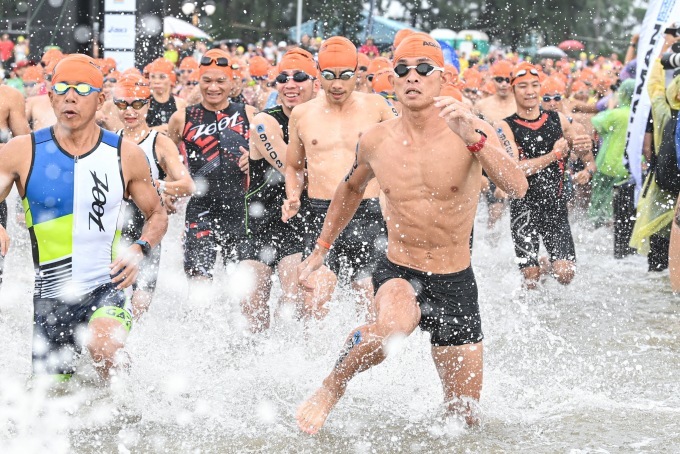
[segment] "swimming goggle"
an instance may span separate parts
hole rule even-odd
[[[494,77],[495,82],[499,83],[499,84],[504,82],[509,83],[511,82],[510,77],[503,77],[497,76],[499,77]]]
[[[542,98],[543,102],[549,102],[553,100],[556,102],[560,102],[562,100],[562,96],[558,94],[553,96],[545,95]]]
[[[101,88],[96,88],[90,85],[85,83],[81,83],[74,85],[68,84],[64,82],[58,82],[52,85],[52,90],[58,95],[65,95],[72,87],[78,95],[82,96],[86,96],[93,92],[101,92]]]
[[[355,71],[351,70],[347,70],[343,71],[338,75],[333,72],[329,70],[324,70],[319,74],[326,80],[331,81],[337,79],[341,80],[346,81],[350,79],[355,75]]]
[[[408,66],[404,64],[399,64],[394,67],[394,71],[399,78],[404,77],[409,73],[411,69],[415,69],[417,74],[423,76],[427,76],[431,75],[435,71],[444,71],[444,67],[437,67],[432,65],[428,63],[421,63],[414,66]]]
[[[145,99],[135,99],[134,101],[130,102],[120,99],[114,99],[113,102],[116,107],[120,110],[125,111],[128,107],[132,107],[135,110],[139,110],[149,103],[149,98]]]
[[[513,81],[520,77],[527,75],[527,70],[526,69],[522,69],[515,74],[514,73],[512,79]],[[537,77],[540,75],[536,69],[530,69],[528,73]]]
[[[315,78],[306,73],[302,71],[298,71],[300,72],[295,72],[292,76],[282,73],[278,75],[275,80],[276,83],[283,84],[287,83],[291,79],[295,82],[300,83],[304,82],[308,80],[314,80]]]
[[[229,65],[229,60],[225,57],[212,58],[207,56],[203,56],[200,61],[200,65],[203,66],[208,66],[212,64],[214,62],[216,66],[223,67],[228,67]],[[233,65],[237,67],[232,69],[238,69],[238,65]]]

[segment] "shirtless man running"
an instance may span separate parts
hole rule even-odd
[[[0,150],[11,137],[31,133],[25,115],[24,98],[18,90],[6,85],[0,85]],[[8,210],[6,201],[3,200],[0,204],[0,227],[6,228],[7,224]],[[0,256],[0,284],[2,284],[3,265],[4,257]]]
[[[300,197],[305,184],[305,174],[308,179],[308,193],[310,200],[310,225],[305,236],[305,257],[311,254],[336,188],[354,161],[357,139],[370,126],[395,117],[397,112],[379,95],[355,92],[358,60],[356,48],[347,38],[336,36],[325,41],[320,48],[318,58],[321,86],[325,94],[297,107],[293,112],[290,121],[290,138],[286,159],[286,199],[283,209],[283,220],[287,221],[297,213],[300,207]],[[336,276],[341,272],[346,273],[355,290],[359,291],[362,300],[368,302],[372,301],[371,275],[377,258],[384,246],[385,226],[378,199],[380,190],[376,181],[372,181],[364,193],[360,208],[341,236],[336,247],[328,257],[328,266]],[[323,304],[329,300],[335,285],[334,278],[326,271],[320,279],[315,300],[319,315],[324,314]]]
[[[516,105],[510,83],[510,79],[512,68],[512,64],[505,60],[501,60],[492,65],[490,70],[492,78],[491,80],[496,90],[494,95],[482,99],[477,102],[474,107],[475,112],[484,119],[493,125],[516,112]],[[497,189],[496,185],[491,181],[489,181],[489,188],[485,191],[488,207],[488,217],[487,228],[492,230],[502,215],[506,204],[505,199],[505,194]]]
[[[471,113],[468,107],[452,98],[437,96],[450,75],[443,75],[444,58],[440,46],[429,35],[418,33],[405,38],[394,53],[395,75],[392,80],[397,96],[403,104],[402,116],[367,130],[360,139],[355,162],[347,176],[337,188],[315,250],[301,265],[300,279],[304,282],[312,271],[320,267],[331,245],[352,217],[374,176],[385,195],[388,232],[388,256],[381,258],[372,278],[376,291],[377,320],[352,331],[336,364],[316,393],[299,407],[296,417],[299,428],[312,435],[322,427],[329,413],[343,395],[350,379],[358,373],[382,362],[386,358],[385,343],[395,336],[407,336],[420,326],[431,333],[432,355],[442,383],[448,410],[465,417],[468,423],[476,423],[471,404],[480,398],[482,383],[482,333],[475,279],[470,262],[469,239],[476,211],[482,168],[512,197],[522,197],[527,188],[527,181],[515,162],[503,151],[492,127]]]
[[[268,329],[270,322],[269,300],[272,284],[272,273],[276,267],[283,294],[280,303],[293,303],[299,315],[303,315],[296,268],[301,261],[303,224],[299,216],[285,224],[281,219],[281,206],[285,197],[286,146],[289,141],[288,121],[294,108],[314,98],[319,88],[316,63],[310,53],[300,48],[293,48],[283,56],[278,66],[278,72],[275,82],[281,104],[258,113],[253,119],[256,134],[250,136],[249,166],[250,188],[246,196],[246,233],[249,245],[248,250],[239,266],[255,276],[255,283],[241,303],[243,312],[249,323],[252,333]]]

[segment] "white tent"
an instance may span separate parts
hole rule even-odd
[[[164,17],[163,32],[164,35],[179,35],[195,39],[203,39],[212,40],[212,37],[194,25],[171,16]]]

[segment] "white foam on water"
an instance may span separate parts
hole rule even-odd
[[[478,282],[484,334],[484,387],[481,400],[482,426],[470,430],[455,418],[444,418],[441,386],[430,355],[429,336],[421,330],[389,344],[390,355],[383,364],[357,376],[319,434],[313,438],[298,431],[293,418],[298,405],[316,389],[335,362],[347,335],[360,325],[351,293],[344,289],[335,292],[327,319],[303,325],[284,307],[266,334],[250,335],[234,297],[245,280],[219,266],[213,286],[190,294],[181,261],[181,219],[175,215],[165,240],[157,293],[149,312],[133,328],[126,344],[132,367],[110,390],[100,391],[86,378],[75,380],[69,393],[48,399],[41,390],[25,391],[31,369],[32,267],[27,234],[13,219],[9,229],[13,242],[0,295],[0,447],[2,452],[345,452],[354,453],[413,452],[671,452],[680,445],[677,421],[680,406],[678,316],[680,301],[670,293],[667,273],[648,274],[644,257],[613,258],[611,232],[604,229],[592,231],[576,222],[573,226],[578,260],[577,276],[571,286],[564,287],[549,279],[535,293],[522,292],[510,237],[507,214],[501,221],[501,238],[497,245],[487,238],[485,208],[482,203],[476,226],[473,265]],[[272,300],[277,301],[280,292],[275,284]]]

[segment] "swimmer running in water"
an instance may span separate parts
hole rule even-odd
[[[469,240],[476,212],[483,168],[503,190],[513,197],[523,197],[528,185],[526,179],[514,160],[503,151],[492,127],[471,113],[467,106],[449,97],[439,97],[441,89],[451,76],[444,73],[444,57],[438,43],[428,34],[416,33],[405,38],[395,52],[392,84],[403,106],[402,116],[374,126],[364,132],[359,142],[355,163],[336,189],[314,252],[300,265],[300,280],[304,284],[312,272],[320,267],[338,237],[362,202],[365,192],[374,177],[385,195],[388,236],[387,255],[380,258],[373,276],[377,319],[351,331],[337,362],[318,390],[298,408],[296,418],[299,429],[311,434],[318,432],[356,374],[382,362],[386,356],[385,344],[395,337],[410,335],[418,326],[431,333],[432,355],[444,389],[444,397],[449,411],[474,424],[473,402],[479,400],[482,387],[483,360],[482,331],[475,279],[470,260]]]

